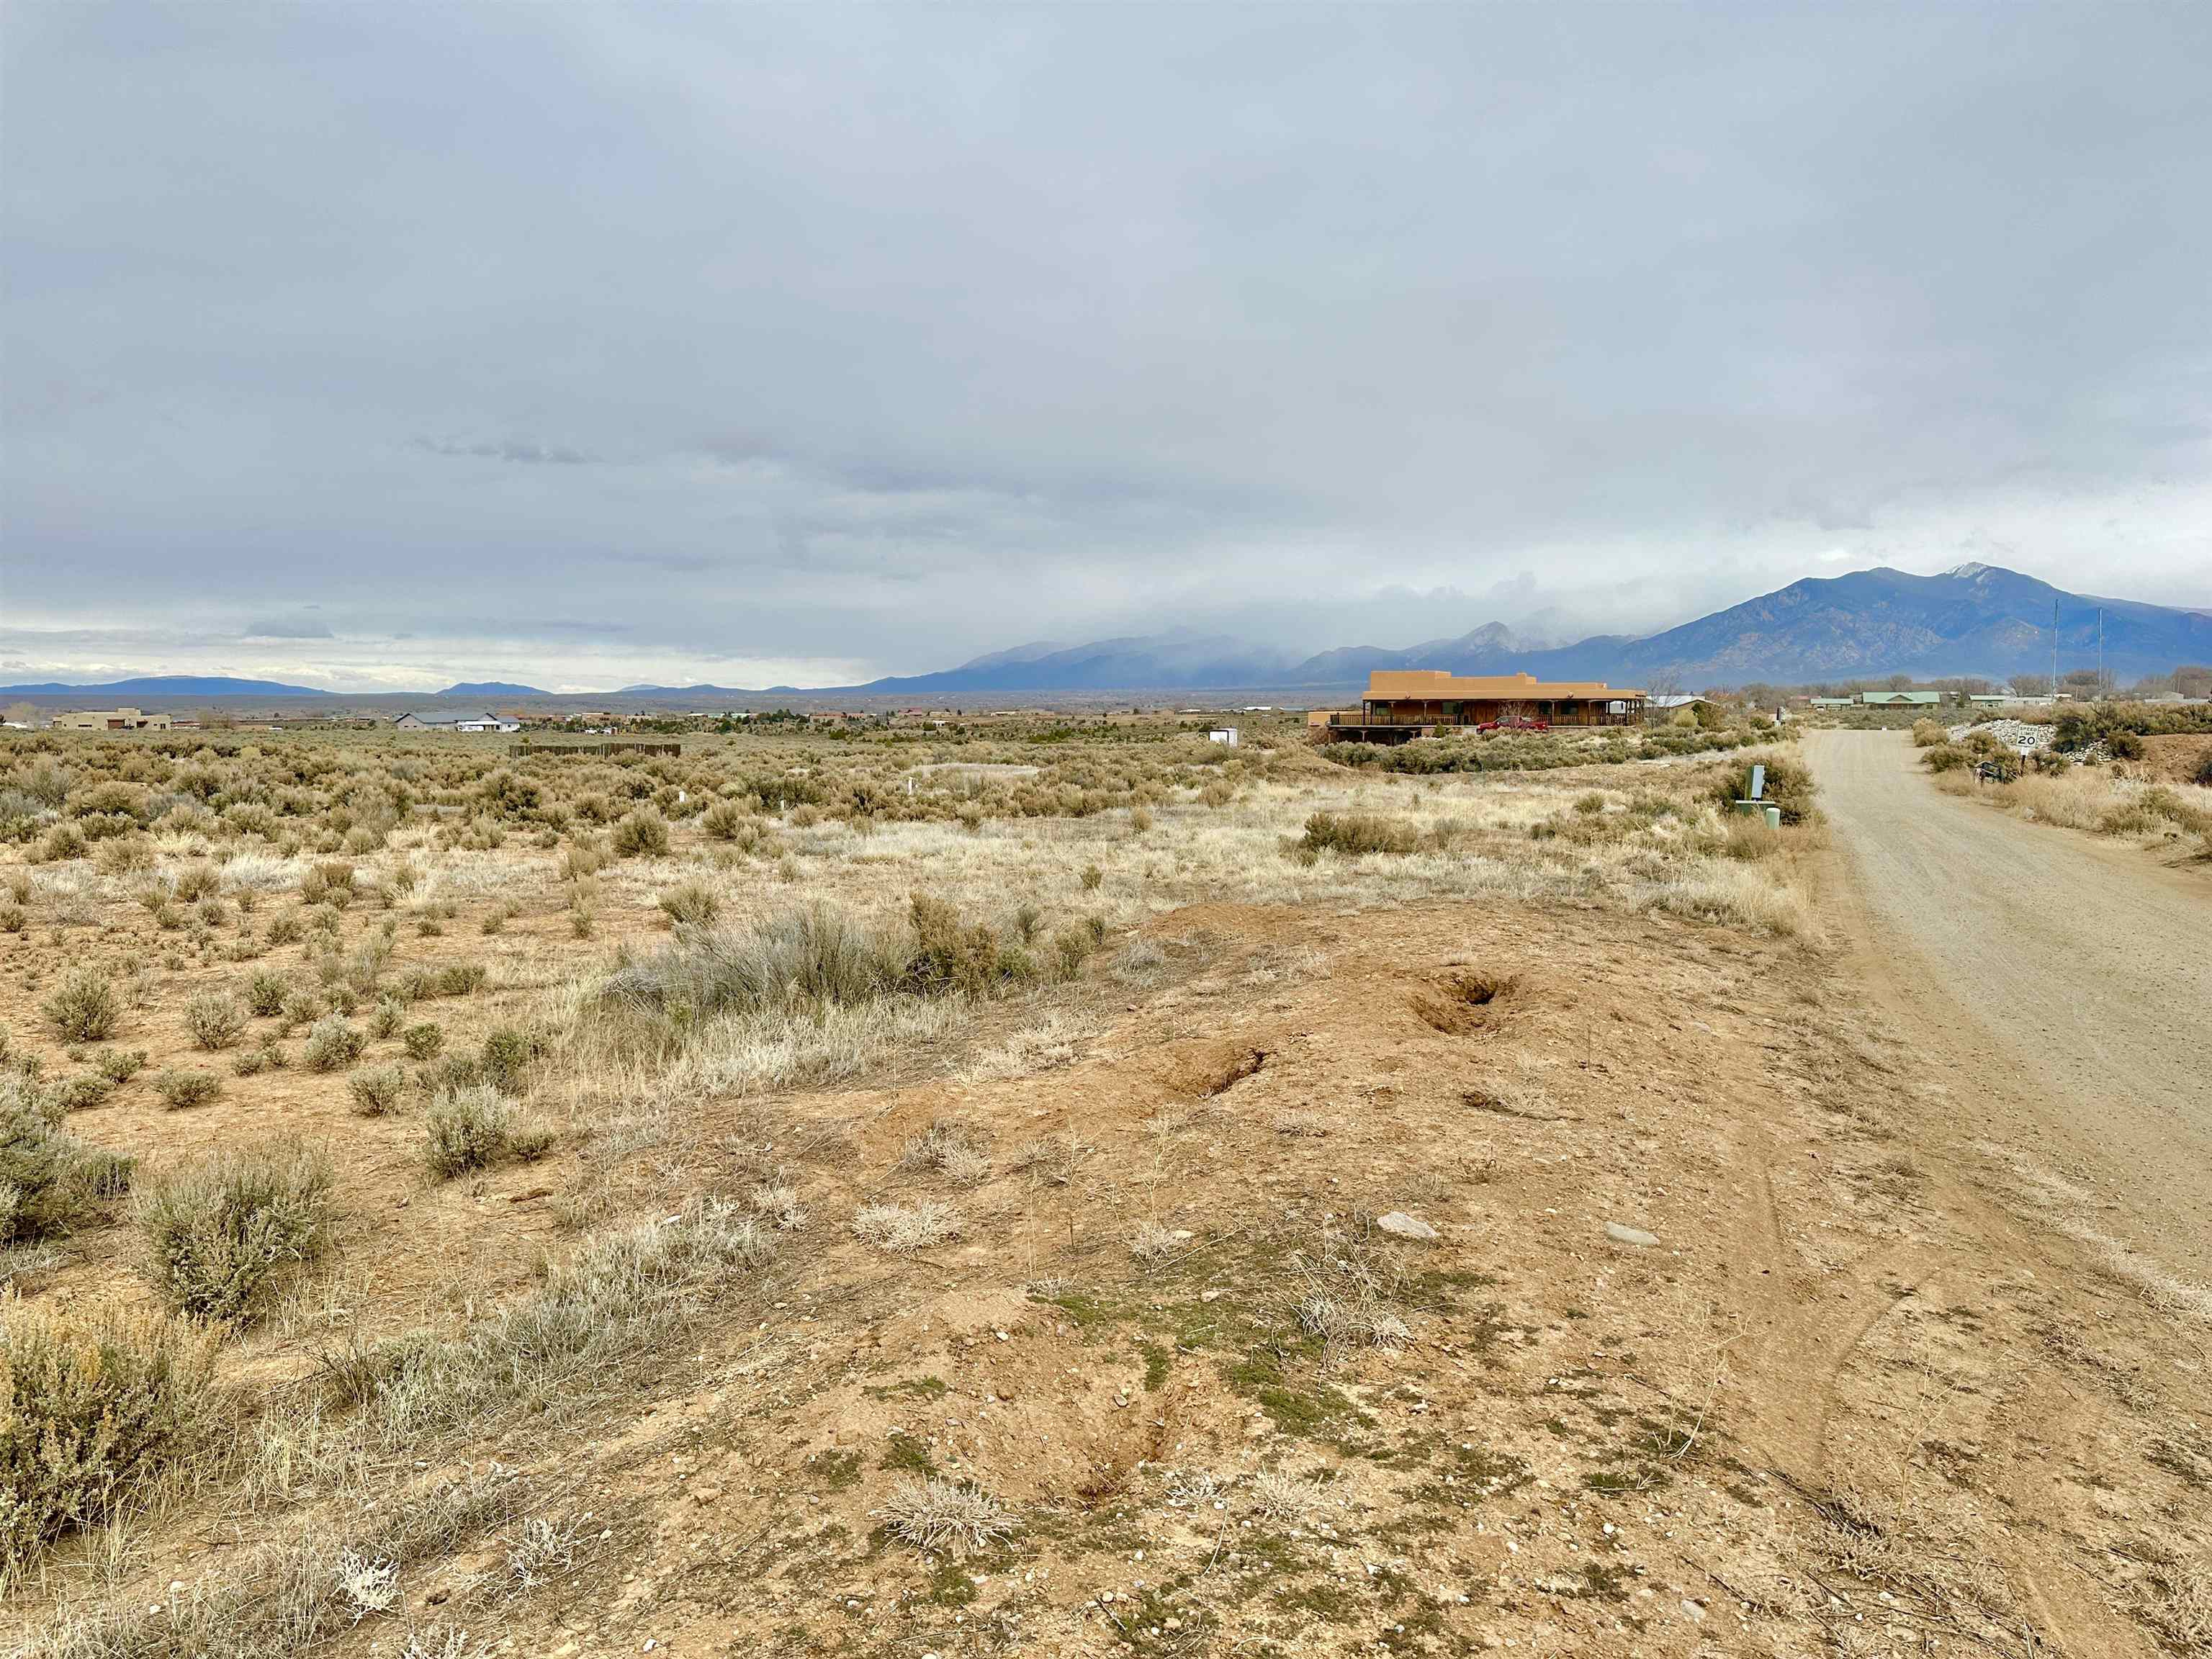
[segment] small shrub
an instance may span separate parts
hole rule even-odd
[[[236,1000],[226,994],[210,993],[193,997],[186,1005],[184,1016],[185,1027],[195,1046],[204,1052],[218,1052],[233,1045],[245,1029],[246,1015]]]
[[[1371,813],[1334,813],[1322,811],[1309,816],[1297,849],[1310,855],[1329,851],[1346,857],[1376,854],[1400,855],[1413,853],[1420,840],[1413,824]]]
[[[232,1068],[235,1075],[243,1078],[258,1074],[268,1065],[269,1049],[243,1049],[233,1058]]]
[[[168,1067],[151,1079],[152,1086],[169,1109],[186,1109],[207,1103],[219,1097],[222,1087],[220,1079],[211,1072]]]
[[[701,816],[699,822],[702,831],[712,839],[725,842],[736,842],[746,836],[749,829],[757,828],[752,819],[736,801],[722,800],[715,803]]]
[[[343,860],[319,862],[313,866],[301,882],[300,891],[303,902],[311,905],[325,904],[342,908],[356,897],[355,866]]]
[[[430,1060],[438,1054],[444,1046],[445,1037],[442,1029],[435,1024],[425,1022],[407,1027],[402,1037],[403,1045],[410,1057],[419,1061]]]
[[[57,1107],[64,1115],[94,1109],[102,1103],[114,1090],[116,1085],[105,1076],[95,1072],[72,1076],[57,1085],[55,1097]]]
[[[366,1116],[381,1116],[397,1109],[406,1086],[406,1074],[400,1066],[394,1064],[364,1069],[351,1075],[348,1081],[356,1114]]]
[[[661,894],[658,904],[673,925],[710,925],[720,913],[720,899],[712,888],[702,881],[692,880]]]
[[[957,911],[946,902],[917,891],[909,896],[909,921],[916,942],[901,979],[906,988],[927,995],[957,992],[978,996],[1000,985],[1032,977],[1034,966],[1018,946],[1003,945],[991,928],[983,923],[963,924]]]
[[[436,995],[452,997],[465,996],[473,994],[486,983],[489,973],[482,963],[448,964],[438,971],[435,981]]]
[[[426,1162],[434,1179],[445,1180],[471,1170],[487,1168],[511,1158],[532,1162],[550,1148],[551,1131],[523,1117],[512,1100],[488,1084],[441,1091],[426,1114]]]
[[[106,975],[88,964],[72,969],[61,984],[43,1005],[43,1012],[56,1035],[64,1042],[88,1042],[103,1041],[113,1034],[120,1017],[120,1003]]]
[[[404,1024],[406,1012],[405,1006],[395,997],[386,997],[380,1000],[369,1022],[370,1036],[380,1040],[388,1039],[398,1034]]]
[[[204,862],[197,862],[180,868],[176,874],[173,891],[179,901],[193,904],[216,893],[219,880],[218,873],[212,866]]]
[[[1917,720],[1911,728],[1911,741],[1917,748],[1928,749],[1948,741],[1948,731],[1941,722],[1932,720]]]
[[[290,1265],[314,1259],[328,1244],[331,1170],[326,1153],[291,1143],[222,1153],[143,1194],[137,1218],[146,1247],[148,1276],[173,1310],[199,1319],[232,1321],[249,1316],[272,1274]]]
[[[304,989],[289,992],[284,999],[280,1012],[282,1026],[288,1031],[301,1024],[311,1024],[328,1012],[327,1006],[320,994]]]
[[[365,1046],[364,1034],[349,1024],[342,1015],[333,1012],[316,1021],[311,1029],[302,1055],[309,1070],[320,1073],[346,1068],[359,1058]]]
[[[62,1103],[22,1073],[0,1074],[0,1244],[31,1242],[61,1236],[101,1214],[106,1203],[126,1189],[134,1164],[132,1159],[90,1146],[59,1127]]]
[[[653,810],[642,808],[625,815],[614,828],[611,844],[617,856],[626,859],[641,856],[665,856],[670,848],[669,829],[665,820]]]
[[[529,1034],[512,1027],[501,1026],[486,1035],[481,1051],[480,1064],[483,1076],[502,1091],[519,1092],[524,1073],[537,1051],[537,1044]]]
[[[246,999],[247,1007],[252,1015],[263,1018],[273,1018],[283,1012],[288,993],[288,983],[283,975],[272,971],[264,970],[255,974],[249,983]]]
[[[107,1310],[88,1316],[37,1304],[10,1306],[0,1339],[0,1570],[15,1568],[38,1547],[75,1529],[100,1525],[128,1504],[167,1464],[191,1449],[214,1418],[212,1343],[173,1320]]]
[[[118,1048],[101,1051],[95,1060],[96,1069],[111,1083],[118,1085],[127,1082],[149,1063],[149,1056],[145,1050],[124,1051]]]
[[[297,915],[289,912],[275,918],[270,924],[267,939],[272,947],[283,946],[296,943],[303,937],[303,927]]]

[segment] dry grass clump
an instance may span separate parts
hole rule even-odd
[[[934,1171],[959,1184],[969,1184],[981,1180],[990,1172],[988,1157],[974,1142],[969,1131],[958,1125],[938,1122],[907,1143],[901,1161],[906,1167]]]
[[[102,1523],[145,1488],[173,1460],[190,1450],[213,1421],[212,1345],[206,1338],[168,1319],[106,1310],[87,1317],[37,1304],[10,1304],[0,1321],[0,1580],[13,1575],[39,1546],[70,1530]]]
[[[332,1173],[328,1153],[295,1143],[225,1152],[142,1193],[135,1217],[144,1242],[148,1275],[173,1311],[210,1321],[240,1321],[248,1316],[268,1280],[284,1267],[317,1258],[328,1245]]]
[[[903,963],[884,941],[867,933],[836,909],[817,904],[737,927],[689,930],[656,956],[615,972],[602,987],[602,1000],[609,1004],[666,1016],[681,1024],[717,1013],[748,1014],[797,1002],[823,1005],[861,1003],[889,994]]]
[[[2136,1617],[2178,1654],[2200,1654],[2212,1650],[2212,1561],[2185,1559],[2158,1546],[2143,1549],[2143,1565],[2128,1583]]]
[[[930,1476],[927,1480],[910,1479],[896,1486],[877,1514],[891,1534],[910,1546],[925,1551],[979,1550],[1011,1536],[1018,1523],[997,1501],[976,1486]]]
[[[1400,1346],[1411,1340],[1411,1331],[1402,1318],[1369,1295],[1317,1288],[1309,1291],[1297,1304],[1297,1317],[1301,1328],[1327,1342],[1365,1346]]]
[[[113,1035],[121,1018],[120,1000],[106,975],[88,964],[73,968],[41,1006],[47,1023],[57,1036],[66,1042],[90,1042],[106,1040]]]
[[[959,1236],[962,1220],[954,1207],[938,1200],[924,1200],[912,1206],[872,1204],[857,1209],[851,1224],[853,1232],[864,1242],[888,1254],[909,1254],[934,1246]]]
[[[401,1035],[402,1046],[410,1057],[419,1061],[426,1061],[434,1058],[445,1046],[445,1035],[442,1028],[432,1022],[422,1022],[406,1027]]]
[[[1649,889],[1649,901],[1656,909],[1702,921],[1745,927],[1782,937],[1799,937],[1812,931],[1812,911],[1802,891],[1767,881],[1754,867],[1741,861],[1691,866],[1654,880]]]
[[[538,1289],[457,1339],[403,1339],[365,1354],[342,1378],[392,1438],[403,1443],[427,1428],[456,1424],[507,1407],[541,1410],[578,1401],[577,1378],[597,1376],[611,1364],[696,1316],[716,1289],[767,1261],[774,1247],[755,1218],[730,1200],[707,1198],[691,1200],[678,1215],[596,1233],[549,1273]]]
[[[1089,1025],[1065,1011],[1053,1010],[1037,1025],[1015,1032],[1000,1045],[979,1055],[963,1073],[963,1080],[978,1081],[1002,1079],[1053,1070],[1070,1065],[1079,1056],[1081,1042],[1091,1035]]]
[[[477,1084],[440,1091],[426,1112],[424,1160],[434,1179],[444,1180],[511,1159],[534,1161],[549,1152],[555,1138],[550,1127],[521,1114],[516,1103],[491,1084]]]
[[[289,1534],[249,1553],[229,1583],[202,1583],[151,1606],[133,1597],[94,1616],[67,1618],[39,1650],[41,1659],[228,1659],[237,1655],[271,1659],[324,1650],[342,1639],[382,1595],[383,1586],[409,1568],[450,1558],[479,1534],[514,1517],[527,1492],[519,1476],[495,1462],[479,1473],[400,1487],[387,1502],[355,1510],[345,1532],[334,1532],[328,1519],[304,1520]],[[441,1632],[413,1632],[399,1651],[409,1659],[482,1659],[490,1650],[469,1641],[465,1632],[449,1627]]]
[[[1287,1470],[1267,1469],[1252,1478],[1250,1494],[1255,1512],[1266,1520],[1280,1525],[1300,1526],[1310,1522],[1324,1507],[1327,1494],[1316,1482],[1292,1475]]]

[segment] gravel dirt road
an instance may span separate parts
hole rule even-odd
[[[2212,1275],[2212,877],[2165,866],[2135,846],[2030,823],[1936,789],[1903,732],[1813,732],[1805,744],[1834,834],[1837,873],[1823,911],[1876,1013],[1956,1108],[1955,1131],[2045,1185],[2050,1194],[2199,1284]]]

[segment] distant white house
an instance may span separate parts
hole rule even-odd
[[[394,720],[395,730],[454,732],[513,732],[520,730],[520,723],[486,711],[431,710],[409,711]]]
[[[1237,727],[1229,726],[1212,730],[1208,732],[1209,741],[1234,748],[1239,745],[1239,732]]]
[[[1705,704],[1710,701],[1702,696],[1692,694],[1667,694],[1645,696],[1644,706],[1647,710],[1672,710]]]

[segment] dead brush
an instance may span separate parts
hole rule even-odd
[[[2136,1552],[2143,1565],[2128,1581],[2128,1590],[2136,1616],[2174,1650],[2184,1654],[2212,1651],[2212,1561],[2186,1559],[2160,1547],[2138,1543]]]
[[[1324,1232],[1317,1253],[1293,1252],[1290,1263],[1305,1285],[1294,1310],[1299,1327],[1329,1346],[1401,1346],[1412,1340],[1411,1328],[1389,1304],[1386,1294],[1390,1276],[1345,1235],[1332,1229]]]
[[[863,1241],[888,1254],[913,1254],[959,1236],[962,1224],[959,1213],[950,1206],[933,1200],[926,1200],[910,1206],[877,1204],[864,1206],[855,1212],[851,1224],[854,1234]]]
[[[795,1185],[791,1182],[786,1171],[778,1170],[774,1176],[754,1186],[747,1200],[755,1214],[780,1231],[790,1231],[804,1225],[809,1217]]]
[[[1141,1261],[1160,1261],[1174,1255],[1182,1249],[1183,1243],[1174,1231],[1154,1219],[1147,1218],[1139,1224],[1133,1234],[1129,1248],[1132,1256]]]
[[[1018,1523],[995,1499],[978,1487],[932,1476],[926,1480],[909,1480],[894,1489],[882,1508],[874,1512],[893,1535],[914,1547],[930,1552],[980,1550],[1011,1536]]]
[[[1249,1490],[1254,1510],[1263,1519],[1278,1524],[1297,1527],[1309,1524],[1322,1509],[1327,1499],[1322,1487],[1317,1482],[1291,1475],[1286,1469],[1266,1469],[1253,1478]]]
[[[1029,1174],[1051,1186],[1070,1186],[1080,1165],[1091,1151],[1072,1133],[1064,1132],[1032,1140],[1016,1152],[1008,1165],[1010,1172]]]
[[[958,1185],[974,1184],[989,1175],[989,1159],[975,1143],[967,1129],[958,1125],[940,1121],[933,1123],[923,1133],[908,1140],[901,1158],[902,1167],[936,1172]]]

